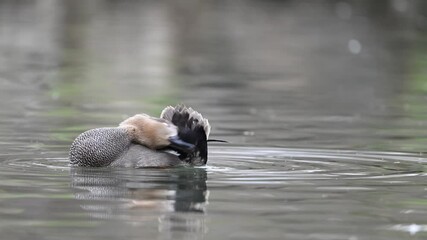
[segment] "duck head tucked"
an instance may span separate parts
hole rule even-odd
[[[132,141],[138,144],[140,144],[154,150],[161,149],[168,147],[178,150],[186,152],[190,152],[194,149],[194,145],[183,141],[178,137],[178,131],[177,127],[170,122],[164,119],[159,118],[155,118],[145,114],[138,114],[125,120],[119,124],[119,128],[124,128]]]

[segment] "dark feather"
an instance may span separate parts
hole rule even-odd
[[[173,107],[169,106],[162,111],[161,117],[172,122],[178,129],[178,135],[180,139],[188,143],[195,145],[195,150],[191,153],[186,153],[178,150],[180,160],[196,165],[205,165],[207,161],[208,155],[207,140],[207,136],[210,130],[210,126],[207,120],[202,117],[202,115],[190,108],[188,108],[182,105],[177,105],[179,106]]]

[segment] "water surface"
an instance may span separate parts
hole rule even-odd
[[[35,1],[0,1],[0,233],[6,239],[346,239],[427,239],[426,134],[427,119],[426,28],[425,5],[422,1],[232,1],[62,1],[39,0]],[[165,105],[184,103],[200,111],[212,124],[212,138],[228,140],[229,144],[214,143],[210,146],[208,166],[197,168],[155,169],[92,169],[70,168],[67,157],[69,145],[78,134],[90,128],[116,125],[128,116],[141,112],[158,115]]]

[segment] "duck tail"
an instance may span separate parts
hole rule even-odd
[[[189,108],[184,105],[178,105],[174,107],[169,106],[164,109],[159,117],[171,122],[178,127],[178,136],[184,141],[195,145],[195,151],[191,153],[179,152],[180,156],[180,159],[193,165],[205,165],[207,161],[207,154],[208,150],[207,147],[208,137],[210,133],[211,127],[209,123],[208,119],[204,118],[201,114],[191,108]]]

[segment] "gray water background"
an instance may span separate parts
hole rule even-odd
[[[367,1],[254,1],[130,1],[94,0],[59,1],[55,0],[15,1],[2,0],[0,6],[0,239],[335,239],[427,239],[427,186],[426,182],[427,104],[427,4],[421,0]],[[164,106],[184,103],[199,111],[211,121],[212,129],[211,138],[228,140],[229,144],[211,143],[208,165],[202,168],[156,169],[81,169],[68,167],[68,147],[78,134],[90,128],[114,126],[127,117],[140,112],[158,115]]]

